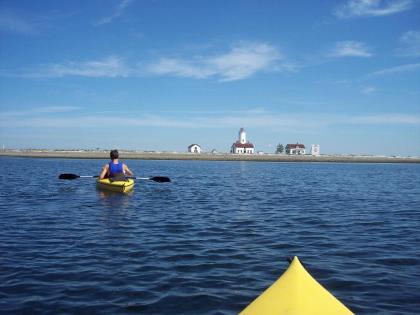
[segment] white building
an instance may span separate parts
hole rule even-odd
[[[293,155],[303,155],[306,153],[305,146],[302,144],[297,143],[295,144],[287,144],[285,150],[286,154]]]
[[[239,132],[239,136],[238,140],[234,143],[233,144],[231,148],[231,153],[238,154],[254,154],[254,145],[248,141],[246,139],[246,133],[244,129],[245,128],[241,128]]]
[[[312,144],[311,149],[311,155],[315,156],[319,156],[320,154],[320,145],[318,144]]]
[[[201,153],[201,147],[197,144],[190,144],[192,145],[188,146],[188,152],[193,153],[199,153],[197,154]]]

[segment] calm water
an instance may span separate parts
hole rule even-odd
[[[10,314],[236,314],[279,277],[288,265],[286,257],[298,255],[312,275],[353,311],[360,314],[419,314],[420,303],[420,165],[394,164],[340,164],[160,161],[128,161],[128,165],[139,176],[169,176],[173,181],[169,185],[139,180],[132,195],[106,194],[96,190],[93,178],[59,182],[57,177],[60,172],[94,176],[106,161],[86,160],[1,158],[0,251],[0,312]]]

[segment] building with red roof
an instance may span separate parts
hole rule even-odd
[[[248,141],[246,139],[246,133],[244,129],[245,128],[241,128],[239,132],[239,136],[238,140],[234,143],[232,145],[231,149],[231,153],[238,154],[254,154],[254,145]]]
[[[306,154],[305,146],[302,144],[297,143],[295,144],[287,144],[285,150],[286,154],[293,155],[302,155]]]

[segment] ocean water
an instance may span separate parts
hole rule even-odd
[[[68,181],[58,179],[59,173],[75,173],[81,175],[96,175],[106,161],[95,160],[0,158],[2,165],[0,199],[0,313],[9,314],[237,314],[281,275],[288,265],[287,258],[296,254],[315,278],[356,314],[419,314],[420,307],[420,164],[261,163],[251,162],[157,161],[130,160],[126,162],[137,176],[169,176],[173,182],[162,184],[138,179],[134,193],[127,195],[106,193],[96,190],[94,179],[87,178]]]

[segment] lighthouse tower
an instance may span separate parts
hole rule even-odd
[[[231,148],[231,153],[238,154],[254,154],[254,147],[252,143],[246,141],[246,133],[244,129],[245,128],[241,128],[239,132],[239,139],[234,143],[233,144]]]
[[[246,133],[244,129],[245,128],[241,128],[239,132],[239,141],[241,144],[245,144],[246,142]]]

